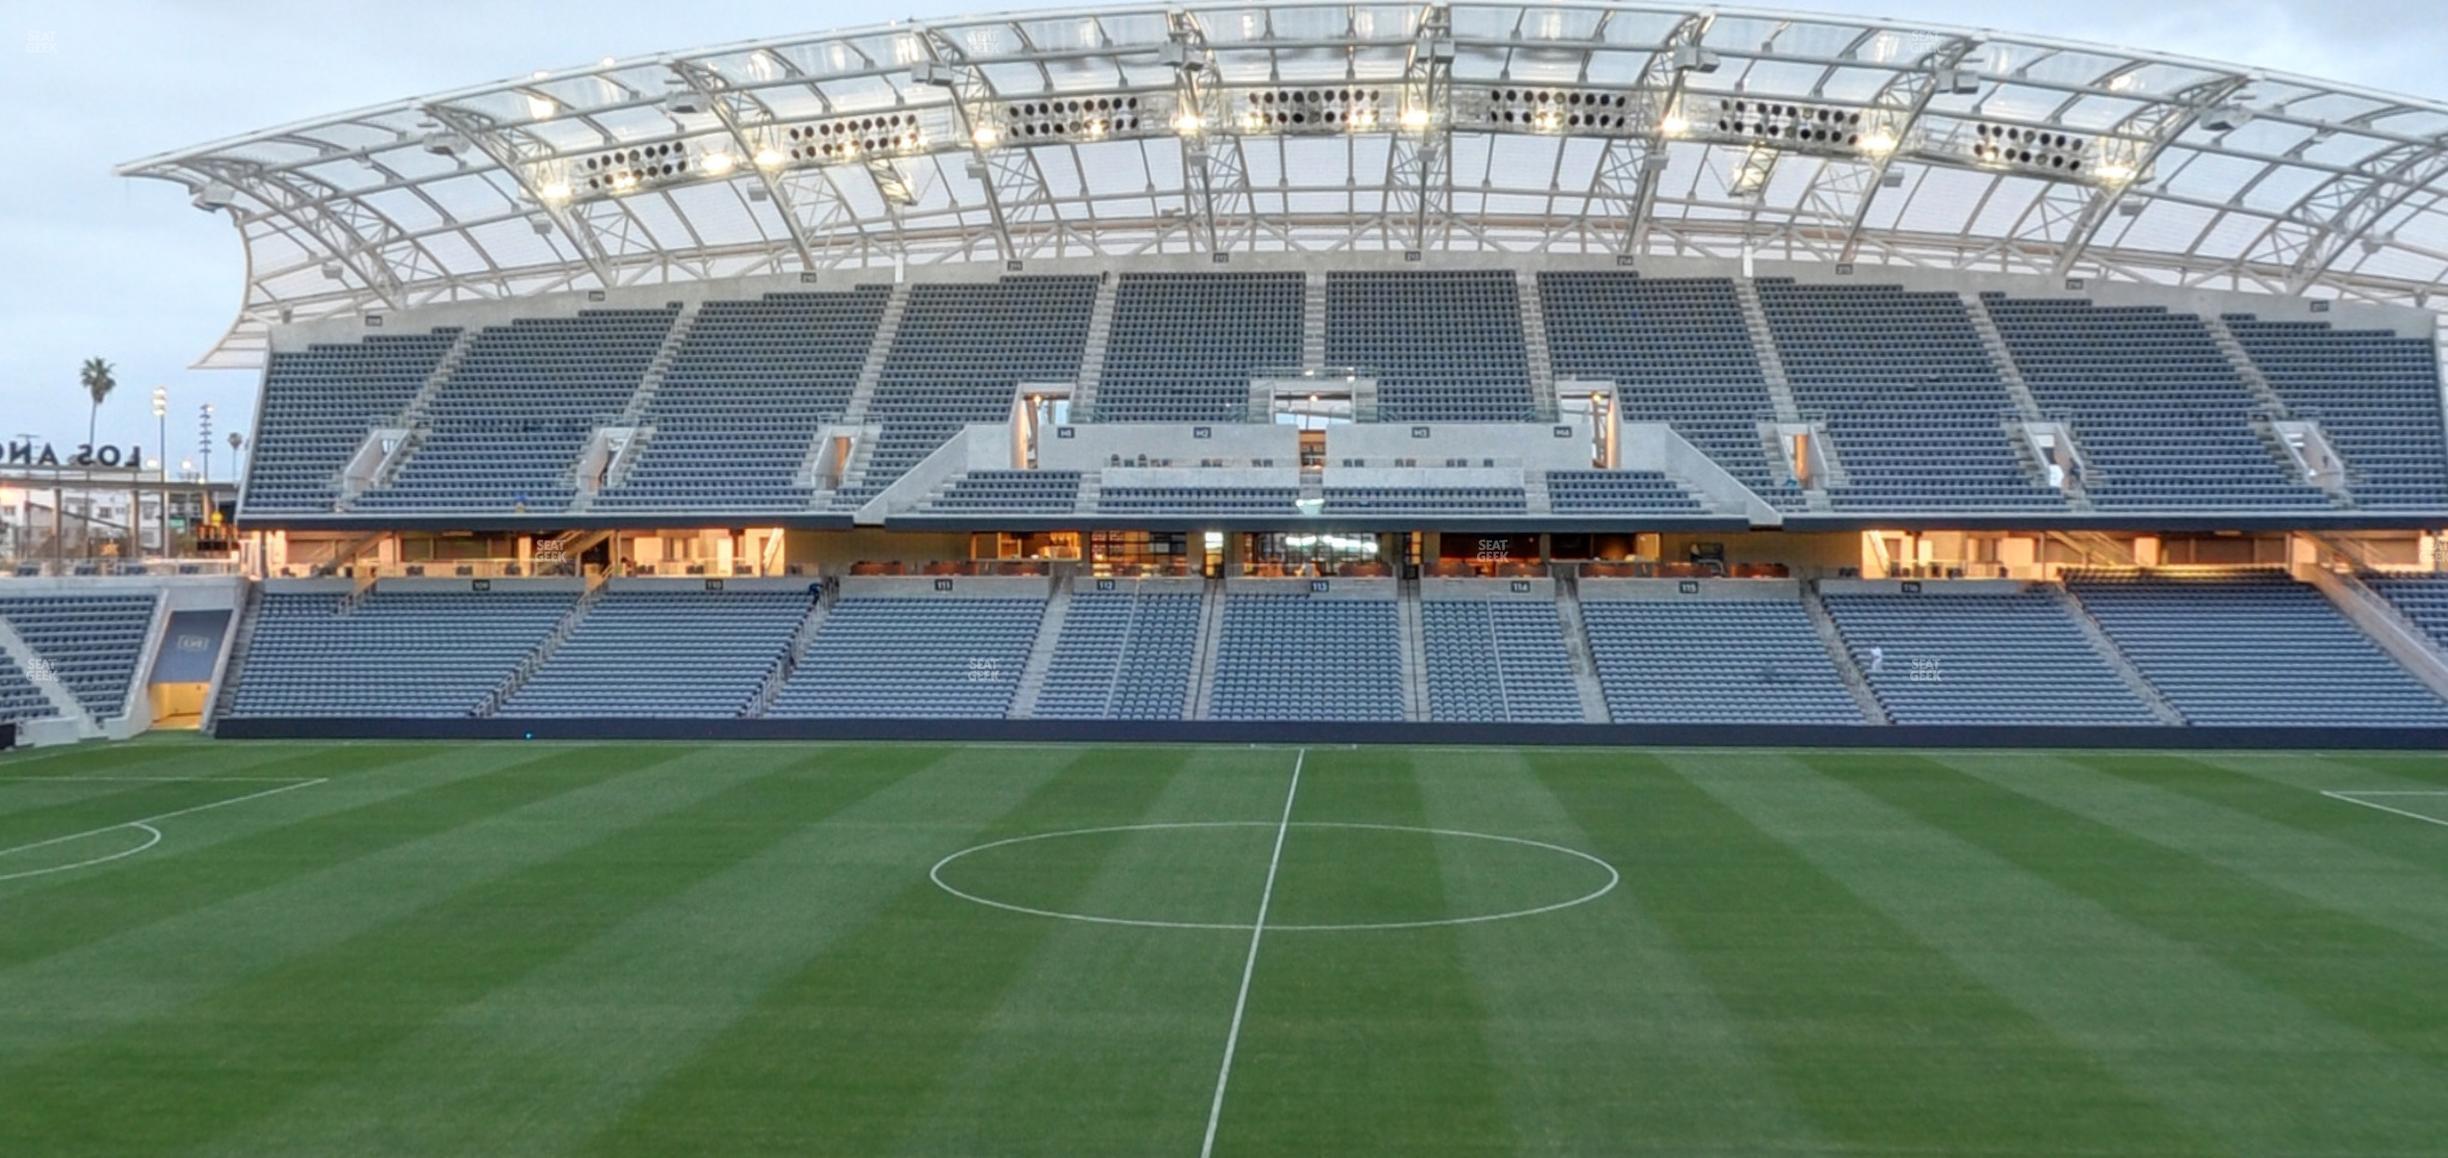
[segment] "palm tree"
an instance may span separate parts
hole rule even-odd
[[[94,443],[98,430],[98,408],[117,386],[111,363],[100,357],[86,359],[81,369],[80,382],[90,397],[88,446]]]

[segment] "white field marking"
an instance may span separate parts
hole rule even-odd
[[[61,776],[0,776],[0,782],[23,783],[148,783],[203,782],[300,784],[305,782],[304,778],[286,777],[190,776],[162,776],[158,777],[65,775]]]
[[[1257,916],[1251,928],[1251,938],[1204,1136],[1200,1158],[1210,1158],[1214,1148],[1227,1087],[1265,927],[1266,916],[1270,905],[1307,749],[1301,749],[1297,755],[1274,843],[1268,871]]]
[[[1608,875],[1605,883],[1591,892],[1552,904],[1493,913],[1410,921],[1324,924],[1271,923],[1265,927],[1275,933],[1387,931],[1487,923],[1541,915],[1589,903],[1604,896],[1620,885],[1620,872],[1607,861],[1583,851],[1532,839],[1460,830],[1354,822],[1294,821],[1288,827],[1385,831],[1497,842],[1555,852],[1588,862]],[[946,867],[971,854],[1011,845],[1074,837],[1126,832],[1195,829],[1274,827],[1262,821],[1221,821],[1213,822],[1171,822],[1099,827],[1034,834],[994,841],[956,852],[936,863],[929,877],[944,892],[973,903],[1026,915],[1094,924],[1164,929],[1244,931],[1255,927],[1250,923],[1175,921],[1104,916],[1030,907],[973,894],[947,882],[941,873]]]
[[[327,778],[292,780],[276,787],[221,800],[0,850],[0,858],[94,836],[126,828],[142,829],[150,833],[153,839],[136,849],[80,863],[0,875],[0,882],[43,875],[113,860],[149,849],[160,842],[162,834],[152,826],[158,822],[267,797],[329,782]]]
[[[2448,827],[2447,819],[2399,808],[2362,798],[2375,796],[2405,797],[2448,797],[2448,791],[2434,790],[2419,791],[2408,790],[2337,791],[2324,789],[2322,795],[2350,803],[2439,826]]]

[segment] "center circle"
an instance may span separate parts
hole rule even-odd
[[[1023,835],[972,846],[943,857],[930,868],[929,879],[947,894],[980,905],[1032,916],[1107,925],[1184,930],[1253,930],[1256,920],[1198,920],[1066,910],[988,894],[996,891],[974,883],[957,883],[964,861],[970,869],[1021,853],[1062,851],[1065,844],[1141,834],[1241,838],[1222,868],[1246,867],[1238,854],[1252,853],[1261,870],[1268,864],[1278,829],[1336,831],[1365,858],[1369,846],[1404,837],[1459,842],[1468,849],[1460,868],[1461,883],[1489,893],[1537,892],[1538,896],[1513,896],[1474,912],[1389,920],[1329,920],[1300,918],[1299,884],[1278,880],[1264,928],[1269,932],[1346,932],[1415,929],[1497,922],[1556,912],[1598,900],[1618,886],[1622,876],[1611,864],[1590,853],[1542,841],[1470,831],[1374,823],[1318,821],[1209,821],[1102,826]],[[1339,880],[1335,891],[1360,893],[1341,900],[1362,906],[1388,902],[1369,894],[1369,865],[1360,862]],[[1528,865],[1527,874],[1539,879],[1519,882]],[[1182,879],[1207,879],[1193,871]],[[1185,842],[1186,858],[1197,850]],[[1395,850],[1416,857],[1417,850]],[[1380,882],[1400,887],[1405,881]]]

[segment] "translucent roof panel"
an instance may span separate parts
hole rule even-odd
[[[298,122],[133,162],[122,173],[174,181],[241,230],[249,279],[234,325],[207,364],[258,360],[271,324],[432,303],[886,262],[978,261],[1206,249],[1487,248],[1734,254],[1749,248],[1814,260],[1891,261],[2431,306],[2448,266],[2448,106],[2209,61],[2017,34],[1763,10],[1578,3],[1240,3],[1034,11],[796,35],[543,72]]]

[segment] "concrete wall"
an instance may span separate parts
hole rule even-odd
[[[1297,468],[1299,432],[1294,427],[1251,423],[1173,424],[1087,424],[1051,427],[1038,443],[1038,461],[1041,469],[1093,471],[1107,470],[1110,457],[1118,455],[1131,462],[1143,455],[1152,460],[1168,460],[1181,467],[1195,469],[1201,460],[1220,459],[1243,465],[1253,459],[1273,459],[1280,467]]]
[[[1643,579],[1624,579],[1584,577],[1578,583],[1579,596],[1583,602],[1619,600],[1656,601],[1683,599],[1714,600],[1746,600],[1799,602],[1800,584],[1793,580]]]

